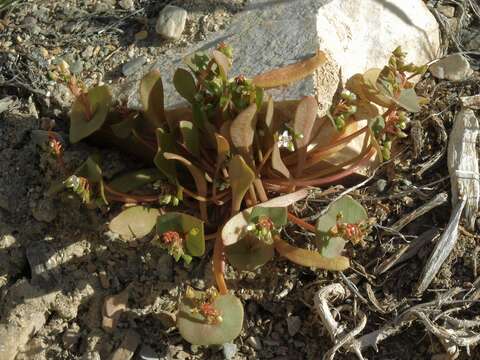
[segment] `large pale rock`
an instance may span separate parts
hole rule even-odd
[[[329,60],[317,73],[290,87],[275,92],[276,99],[290,99],[315,94],[320,104],[319,111],[324,114],[330,105],[332,97],[341,83],[354,74],[372,67],[383,67],[394,49],[400,45],[407,51],[409,60],[421,65],[437,57],[440,39],[438,25],[422,0],[304,0],[288,1],[250,0],[244,11],[236,15],[230,27],[223,32],[214,34],[207,40],[179,52],[168,52],[152,66],[162,71],[166,93],[165,100],[167,108],[177,106],[184,101],[176,94],[171,82],[175,69],[182,65],[182,59],[196,51],[208,51],[223,41],[233,45],[235,60],[232,75],[241,73],[247,76],[253,76],[266,70],[296,62],[314,54],[319,48],[327,53]],[[138,72],[135,78],[129,78],[119,89],[129,97],[129,107],[139,108],[138,97],[138,80],[143,72]]]
[[[156,25],[156,32],[166,38],[175,40],[180,38],[185,27],[187,16],[187,12],[183,9],[176,6],[166,5],[160,13]]]
[[[460,81],[464,80],[470,76],[473,72],[467,59],[463,55],[459,54],[453,54],[446,57],[431,65],[429,69],[433,76],[439,79],[445,79],[453,81]]]

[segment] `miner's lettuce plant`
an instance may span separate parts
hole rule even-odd
[[[154,233],[152,243],[186,264],[205,254],[205,240],[214,240],[213,269],[217,288],[202,292],[188,288],[179,306],[178,327],[185,340],[198,345],[221,344],[235,338],[241,331],[243,319],[242,303],[228,290],[224,275],[226,261],[239,270],[258,270],[277,254],[301,265],[341,272],[349,267],[349,259],[341,254],[346,242],[361,243],[369,230],[368,216],[362,206],[351,197],[344,197],[335,202],[314,226],[297,217],[290,206],[308,195],[308,188],[334,184],[355,172],[376,154],[380,160],[389,158],[393,141],[404,136],[408,112],[419,111],[421,100],[415,93],[409,78],[426,70],[404,62],[406,56],[397,48],[385,69],[374,69],[354,76],[347,82],[345,90],[326,116],[319,118],[317,101],[312,95],[296,100],[274,102],[267,89],[286,86],[309,75],[324,63],[326,57],[320,51],[309,59],[250,78],[241,75],[231,78],[232,48],[223,44],[209,54],[195,54],[186,60],[186,66],[177,70],[173,76],[173,85],[189,106],[165,110],[162,78],[158,69],[147,73],[140,82],[139,97],[144,111],[133,111],[114,99],[106,85],[85,90],[73,80],[70,85],[76,97],[71,110],[70,143],[88,140],[104,145],[113,145],[143,161],[146,168],[123,174],[110,181],[103,179],[100,160],[93,156],[63,181],[63,186],[79,195],[90,206],[104,206],[117,202],[125,204],[125,208],[110,221],[109,229],[127,241]],[[317,251],[294,246],[283,238],[284,229],[292,223],[316,235]],[[332,164],[332,157],[359,136],[364,137],[363,148],[359,154],[340,163]]]

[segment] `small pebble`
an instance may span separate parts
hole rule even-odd
[[[237,351],[237,347],[236,344],[230,343],[227,343],[223,344],[223,353],[225,360],[229,360],[233,359]]]
[[[250,336],[246,341],[253,349],[257,350],[257,351],[262,349],[262,345],[260,340],[258,337]]]
[[[302,322],[301,321],[300,317],[296,316],[288,316],[286,322],[287,320],[287,324],[288,332],[290,336],[294,336],[299,330],[301,327]]]
[[[378,192],[382,193],[383,192],[384,192],[387,186],[388,182],[384,179],[379,179],[378,181],[377,179],[376,185]]]
[[[110,287],[110,283],[107,275],[105,271],[100,271],[99,274],[99,278],[101,285],[104,289],[108,289]]]
[[[119,4],[120,7],[126,10],[134,10],[135,7],[134,4],[133,0],[120,0],[118,4]]]
[[[48,223],[53,221],[57,216],[57,208],[51,199],[43,198],[45,199],[40,200],[32,210],[32,214],[34,218],[38,221],[44,222]]]
[[[433,76],[439,79],[444,79],[452,81],[460,81],[464,80],[470,76],[473,72],[467,59],[463,55],[459,54],[452,54],[432,64],[429,69]]]
[[[88,45],[82,53],[82,57],[87,59],[93,56],[94,47],[90,45]]]
[[[70,71],[74,74],[80,74],[83,70],[83,62],[80,60],[78,60],[74,62],[70,65]]]
[[[144,30],[137,32],[134,36],[136,41],[140,41],[145,40],[148,36],[148,32]]]
[[[163,8],[158,17],[156,24],[156,32],[164,37],[168,39],[176,40],[180,38],[184,30],[187,17],[187,11],[179,7],[168,5]]]
[[[133,74],[141,68],[146,62],[146,58],[142,56],[135,58],[122,65],[122,72],[124,76],[128,76]]]
[[[439,5],[438,7],[437,5],[437,10],[444,15],[449,18],[453,18],[455,14],[455,7],[446,5]]]
[[[156,351],[149,346],[145,344],[143,344],[139,353],[139,356],[141,360],[159,360],[158,353],[157,355]]]

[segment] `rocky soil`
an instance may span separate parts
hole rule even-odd
[[[428,73],[418,85],[418,93],[430,99],[430,103],[416,116],[410,137],[398,146],[403,154],[379,170],[369,183],[352,193],[379,222],[364,248],[348,249],[355,265],[343,275],[298,267],[278,257],[257,273],[227,273],[230,282],[245,306],[245,321],[241,337],[222,347],[199,348],[184,342],[174,326],[176,303],[186,284],[202,290],[213,283],[208,256],[186,268],[144,239],[134,243],[124,244],[107,231],[106,224],[118,208],[114,206],[106,213],[85,209],[77,199],[66,194],[49,198],[46,190],[63,175],[62,170],[44,147],[44,130],[52,124],[67,140],[68,110],[71,96],[61,77],[61,66],[66,66],[87,84],[118,81],[145,64],[202,40],[209,34],[228,26],[231,17],[245,6],[244,0],[150,1],[145,0],[17,1],[0,1],[0,326],[0,359],[5,348],[14,349],[17,360],[104,359],[127,360],[212,359],[318,359],[333,345],[316,314],[313,298],[319,288],[334,281],[358,285],[358,295],[347,303],[363,308],[369,318],[364,333],[376,330],[409,306],[433,299],[441,290],[458,287],[469,291],[478,279],[480,246],[478,229],[473,233],[462,228],[459,242],[423,298],[414,298],[413,290],[433,245],[428,243],[406,262],[380,275],[373,275],[374,267],[416,236],[433,227],[444,230],[452,207],[447,203],[418,218],[402,230],[403,237],[390,233],[388,227],[442,191],[449,192],[450,185],[443,151],[461,96],[480,94],[480,9],[468,1],[455,1],[447,8],[439,1],[428,1],[441,23],[445,47],[450,52],[465,51],[472,73],[460,80],[437,79]],[[445,351],[441,343],[418,322],[414,322],[407,330],[381,343],[377,352],[370,348],[363,354],[370,359],[423,359],[443,355]],[[113,149],[97,148],[87,144],[68,145],[65,141],[65,161],[72,170],[94,151],[102,153],[106,178],[137,166],[135,159],[128,158]],[[154,31],[157,14],[167,4],[182,6],[188,13],[185,29],[179,40],[164,40]],[[126,305],[115,332],[108,332],[102,324],[102,310],[106,298],[119,293]],[[298,205],[298,214],[310,221],[332,198],[312,198]],[[285,234],[296,239],[302,236],[297,227],[288,226]],[[466,317],[473,319],[480,311],[478,304],[466,311]],[[470,349],[472,359],[480,358],[478,347]],[[337,359],[354,359],[352,354],[337,354]],[[459,359],[469,358],[464,350]],[[430,159],[440,159],[432,166]]]

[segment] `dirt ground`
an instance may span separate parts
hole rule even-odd
[[[0,11],[0,321],[8,325],[12,341],[23,343],[16,360],[107,359],[124,341],[134,338],[139,344],[132,359],[224,359],[229,350],[234,352],[232,359],[319,359],[333,345],[316,313],[312,298],[321,287],[333,282],[354,285],[357,291],[344,302],[361,308],[369,319],[362,334],[376,330],[411,306],[434,300],[437,295],[457,286],[467,293],[479,277],[480,222],[475,232],[463,230],[455,248],[426,292],[420,297],[414,296],[414,289],[434,244],[428,241],[411,259],[379,275],[374,274],[375,267],[406,243],[430,229],[444,230],[452,208],[449,202],[430,211],[402,229],[403,236],[389,232],[388,227],[439,193],[451,191],[444,150],[454,116],[460,107],[459,97],[480,94],[480,12],[467,1],[450,1],[456,10],[453,18],[443,17],[442,32],[448,52],[466,51],[475,74],[463,82],[438,81],[428,74],[417,86],[418,93],[431,101],[415,118],[415,134],[398,144],[399,156],[378,170],[370,182],[352,193],[378,221],[364,248],[347,248],[354,265],[344,275],[296,266],[277,257],[256,273],[237,273],[227,268],[229,282],[244,304],[245,319],[242,333],[229,348],[191,346],[182,339],[174,326],[173,314],[179,297],[187,284],[202,290],[213,284],[209,255],[186,268],[146,240],[130,244],[123,243],[107,231],[106,223],[119,208],[114,206],[107,212],[85,209],[79,200],[66,195],[51,197],[45,195],[51,184],[62,175],[54,160],[42,146],[44,124],[54,121],[56,130],[67,140],[69,91],[58,79],[55,66],[63,59],[87,85],[122,77],[122,65],[140,56],[148,62],[175,49],[204,39],[209,33],[227,27],[231,16],[242,9],[244,0],[155,1],[135,0],[132,8],[124,8],[113,0],[14,1]],[[377,352],[370,348],[363,353],[369,359],[424,359],[445,353],[444,346],[418,321],[413,321],[403,332],[380,343]],[[135,159],[126,157],[113,149],[100,149],[81,143],[73,146],[65,144],[65,162],[75,169],[93,150],[102,153],[105,178],[138,166]],[[168,42],[155,36],[154,25],[158,12],[167,3],[183,6],[190,13],[186,29],[180,41]],[[128,305],[114,333],[102,330],[101,310],[106,296],[122,293],[128,294]],[[298,216],[311,221],[333,196],[319,199],[313,197],[298,204]],[[301,244],[311,240],[291,224],[285,230],[286,234]],[[462,318],[475,320],[480,314],[478,302],[461,312]],[[479,346],[461,354],[459,359],[480,359]],[[355,359],[353,354],[338,354],[336,359]],[[429,1],[432,8],[440,9],[441,2]],[[141,31],[147,31],[146,39],[139,40]]]

